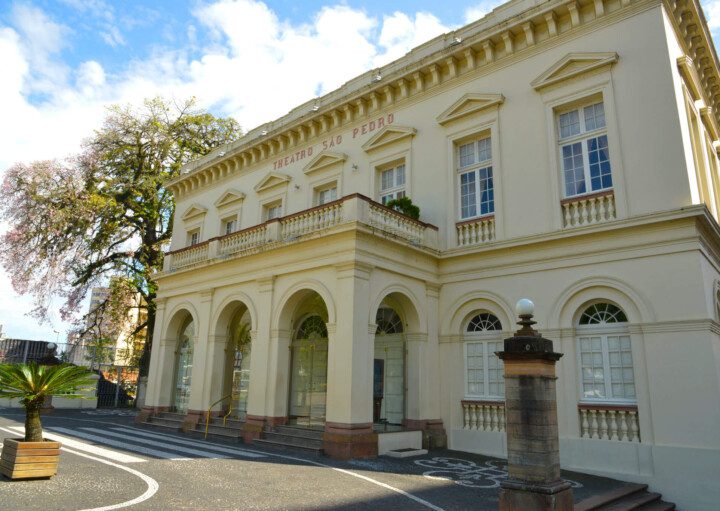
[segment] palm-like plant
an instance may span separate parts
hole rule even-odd
[[[84,398],[78,392],[79,388],[95,385],[95,381],[90,378],[91,373],[84,368],[70,365],[64,365],[44,366],[31,362],[27,364],[0,364],[0,398],[18,399],[24,407],[26,412],[25,429],[25,442],[42,442],[42,427],[40,419],[40,411],[46,397],[62,393],[65,398]]]

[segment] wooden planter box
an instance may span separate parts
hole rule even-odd
[[[21,479],[48,478],[56,475],[60,453],[60,443],[51,441],[35,442],[27,442],[17,439],[5,438],[3,442],[2,454],[0,458],[0,473],[11,479]]]

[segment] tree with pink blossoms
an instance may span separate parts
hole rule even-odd
[[[132,334],[145,336],[141,373],[146,374],[155,317],[156,273],[162,269],[163,252],[171,238],[174,201],[164,184],[178,175],[183,165],[241,137],[240,126],[231,118],[219,118],[195,108],[194,99],[179,104],[156,98],[144,102],[140,108],[125,106],[110,107],[102,125],[83,145],[80,153],[68,159],[16,164],[7,170],[0,192],[0,220],[8,223],[8,230],[0,240],[0,262],[10,276],[15,290],[21,294],[32,294],[35,306],[32,313],[40,322],[46,319],[54,297],[62,298],[61,316],[66,320],[73,318],[86,329],[114,324],[96,313],[92,325],[79,315],[79,305],[93,286],[111,285],[109,296],[98,308],[110,315],[127,318],[129,306],[142,308]]]

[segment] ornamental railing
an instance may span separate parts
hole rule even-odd
[[[493,431],[504,432],[506,423],[505,412],[505,403],[501,401],[467,400],[461,400],[463,412],[463,429],[481,431]]]
[[[172,255],[172,264],[174,269],[184,268],[204,261],[208,258],[209,244],[210,243],[207,242],[192,246],[173,252]]]
[[[639,418],[637,406],[631,405],[624,405],[620,406],[597,404],[583,404],[578,405],[580,428],[580,434],[582,438],[635,442],[640,442]]]
[[[488,216],[480,218],[456,223],[457,244],[460,247],[481,244],[490,242],[495,240],[495,216]]]
[[[569,228],[595,224],[610,221],[616,219],[616,212],[614,195],[612,191],[564,199],[561,203],[563,222],[563,228]]]
[[[327,231],[343,225],[355,224],[371,228],[374,234],[407,242],[415,246],[436,250],[438,246],[437,227],[411,218],[384,206],[360,194],[353,194],[335,201],[276,219],[271,220],[244,230],[211,239],[200,244],[170,252],[165,255],[164,271],[167,272],[190,267],[197,264],[255,253],[296,242],[299,238],[322,235]]]

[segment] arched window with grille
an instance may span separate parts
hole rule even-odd
[[[626,314],[618,306],[608,302],[597,302],[585,308],[579,318],[577,328],[578,361],[580,372],[581,400],[604,401],[635,402],[636,396],[632,350]]]
[[[503,342],[501,338],[502,324],[496,315],[486,311],[481,311],[473,315],[468,322],[464,330],[465,393],[467,398],[484,399],[500,399],[504,397],[504,372],[503,363],[494,353],[503,349]]]

